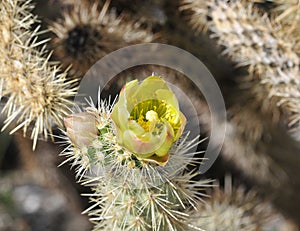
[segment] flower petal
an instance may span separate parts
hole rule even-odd
[[[77,113],[70,116],[64,119],[64,123],[66,128],[66,132],[72,143],[79,147],[87,146],[97,137],[98,131],[96,125],[96,117],[93,115],[87,112],[80,112],[82,113]]]
[[[126,84],[122,89],[120,93],[118,102],[114,106],[111,117],[116,128],[117,138],[118,143],[126,148],[134,154],[137,158],[163,165],[165,164],[169,157],[169,150],[175,141],[181,136],[186,122],[186,118],[179,110],[179,105],[176,96],[170,89],[165,81],[161,78],[157,76],[150,76],[139,84],[137,80],[132,81]]]
[[[175,142],[178,138],[179,139],[183,132],[186,124],[186,118],[182,112],[179,112],[180,120],[180,126],[177,131],[175,135],[174,140]]]
[[[155,154],[160,157],[161,157],[167,154],[173,143],[174,137],[174,133],[173,129],[170,124],[166,121],[165,120],[165,125],[167,129],[166,135],[164,141],[161,146],[160,146],[158,150],[155,151]]]
[[[177,99],[174,93],[168,89],[159,89],[155,91],[156,97],[156,99],[161,100],[162,100],[169,105],[170,105],[175,109],[178,111],[179,111],[179,107]]]
[[[157,97],[156,93],[157,89],[162,89],[169,90],[168,86],[162,78],[157,76],[150,76],[143,81],[136,90],[135,94],[133,95],[132,96],[138,99],[138,103],[147,100],[152,99],[156,99]]]
[[[123,135],[123,145],[129,150],[137,155],[137,156],[145,158],[150,156],[154,154],[156,150],[158,150],[161,145],[163,144],[164,140],[162,136],[156,135],[155,136],[150,133],[145,133],[143,137],[139,138],[134,132],[130,130],[126,130]]]
[[[167,154],[161,157],[157,156],[158,155],[153,155],[147,158],[141,158],[143,159],[138,158],[138,159],[149,162],[157,164],[161,166],[164,166],[168,161],[170,156],[168,152]]]

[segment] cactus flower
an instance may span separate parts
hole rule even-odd
[[[69,138],[74,145],[80,148],[83,147],[89,146],[93,140],[97,137],[98,133],[98,130],[96,126],[96,120],[95,116],[90,113],[86,112],[80,112],[82,113],[77,113],[72,115],[67,118],[64,119],[64,123],[66,128],[66,133]]]
[[[175,95],[169,88],[164,80],[157,76],[150,76],[139,84],[137,80],[132,81],[126,84],[121,90],[118,101],[115,105],[112,112],[112,119],[116,128],[117,142],[133,153],[139,159],[154,162],[161,165],[166,164],[169,158],[169,150],[174,142],[182,135],[186,121],[185,116],[179,111],[179,107],[177,99]]]

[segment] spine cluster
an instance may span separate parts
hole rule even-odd
[[[296,41],[296,45],[294,48],[298,55],[300,54],[300,1],[298,0],[273,0],[274,4],[276,4],[277,7],[274,8],[272,12],[275,16],[275,21],[281,23],[285,28],[286,33],[294,38],[297,42]]]
[[[155,40],[156,36],[148,29],[143,28],[140,21],[128,20],[124,14],[109,9],[109,0],[102,5],[94,4],[89,1],[65,1],[69,6],[62,9],[63,18],[52,24],[50,28],[56,36],[51,44],[55,57],[62,61],[64,68],[71,66],[68,73],[55,63],[50,61],[51,54],[46,49],[47,39],[42,41],[37,37],[44,33],[39,27],[37,18],[30,12],[33,8],[31,0],[3,0],[0,5],[0,99],[4,102],[3,113],[6,117],[4,128],[12,127],[11,133],[22,130],[24,135],[31,133],[34,149],[40,136],[46,139],[52,132],[53,126],[65,127],[66,131],[62,137],[69,146],[60,154],[67,159],[61,164],[70,163],[76,172],[76,179],[83,185],[91,188],[91,193],[84,195],[90,198],[90,207],[84,211],[90,218],[94,225],[93,230],[139,231],[224,230],[264,230],[272,209],[249,190],[235,189],[227,186],[211,189],[212,181],[199,176],[197,169],[201,162],[201,154],[198,150],[199,136],[191,139],[189,132],[178,135],[167,148],[163,146],[146,154],[152,155],[142,157],[145,153],[128,151],[131,143],[137,151],[141,141],[147,144],[141,131],[162,133],[162,124],[166,126],[167,131],[164,135],[170,139],[173,127],[165,124],[166,119],[173,120],[152,106],[166,100],[147,99],[136,107],[137,112],[128,118],[137,122],[129,125],[129,120],[120,118],[124,113],[132,111],[123,108],[132,97],[125,99],[117,116],[121,132],[136,132],[136,138],[119,142],[112,109],[116,104],[98,99],[97,106],[92,103],[81,112],[71,115],[74,104],[70,100],[77,92],[75,77],[82,77],[95,62],[110,52],[128,45]],[[245,107],[242,102],[227,111],[230,119],[223,151],[228,159],[235,159],[240,168],[261,183],[279,185],[287,179],[281,168],[270,156],[265,155],[265,147],[260,144],[261,140],[275,136],[269,135],[269,123],[265,123],[261,115],[253,113],[267,105],[274,117],[278,117],[290,128],[300,128],[299,31],[299,0],[235,0],[231,1],[219,0],[183,0],[182,9],[192,11],[191,20],[195,28],[208,30],[223,48],[226,55],[239,66],[247,67],[249,77],[246,81],[255,99]],[[274,3],[270,9],[271,15],[265,14],[257,8],[254,2]],[[203,117],[207,116],[199,95],[193,96]],[[179,80],[181,87],[188,91],[193,88],[180,76],[173,81]],[[138,99],[136,87],[132,94]],[[144,116],[141,111],[147,109],[149,113]],[[132,78],[133,74],[117,81]],[[174,122],[177,134],[179,125]],[[159,116],[164,123],[158,123]],[[203,198],[209,192],[210,198]],[[142,97],[146,91],[140,90]],[[155,156],[163,157],[168,156],[167,160]],[[152,66],[156,71],[160,68]]]
[[[33,28],[33,26],[37,21],[36,17],[31,13],[32,7],[31,1],[12,0],[12,1],[5,0],[0,3],[0,16],[1,20],[0,29],[1,33],[0,46],[0,97],[7,99],[3,112],[6,116],[4,129],[13,124],[12,133],[20,129],[22,129],[25,136],[30,129],[34,149],[41,134],[46,139],[52,132],[52,126],[55,124],[62,127],[62,123],[63,117],[69,114],[69,107],[73,104],[67,99],[75,94],[77,90],[73,87],[74,81],[66,81],[66,72],[64,72],[56,65],[49,62],[50,54],[45,49],[43,45],[48,40],[39,41],[37,36],[44,32],[39,30],[39,27]]]
[[[266,229],[266,224],[276,217],[274,211],[271,206],[258,197],[254,191],[247,191],[241,186],[233,188],[230,175],[225,177],[224,187],[218,186],[212,189],[209,198],[205,199],[205,203],[201,203],[198,205],[199,215],[195,218],[194,225],[201,227],[205,230],[214,231],[221,231],[232,230],[236,231],[240,230],[251,231],[261,231]]]
[[[67,9],[63,11],[63,19],[53,23],[50,29],[55,35],[53,40],[54,54],[66,67],[72,64],[72,75],[79,76],[85,74],[91,67],[94,63],[107,54],[123,47],[134,44],[153,41],[156,36],[148,29],[142,29],[141,22],[127,19],[125,13],[117,16],[116,12],[109,10],[110,1],[106,1],[104,5],[101,7],[96,3],[91,3],[84,1],[74,1],[71,9]]]
[[[199,144],[199,136],[192,140],[188,140],[188,134],[178,141],[170,150],[170,158],[166,166],[158,166],[138,159],[129,151],[117,143],[116,136],[111,119],[111,107],[105,102],[101,101],[97,109],[93,105],[84,112],[95,118],[98,135],[87,145],[82,143],[84,134],[79,138],[73,140],[67,138],[70,145],[62,155],[67,156],[66,162],[70,161],[76,169],[78,178],[82,184],[92,188],[93,193],[88,195],[92,204],[84,213],[88,213],[95,225],[93,230],[202,230],[190,224],[191,218],[190,213],[195,210],[203,193],[203,188],[212,186],[210,180],[195,181],[198,172],[188,171],[188,166],[196,165],[200,160],[193,157],[197,152],[190,151]],[[67,132],[70,138],[70,127],[84,126],[83,117],[75,114],[65,121]],[[86,120],[86,131],[89,130],[90,124]],[[90,136],[91,132],[87,132],[86,137]]]
[[[183,9],[190,9],[193,13],[191,21],[196,28],[205,28],[211,31],[212,37],[217,39],[219,44],[224,48],[224,53],[240,66],[244,66],[248,68],[249,75],[253,81],[258,80],[264,90],[255,92],[260,103],[266,99],[270,100],[269,106],[274,104],[281,109],[283,115],[283,121],[287,117],[287,125],[292,128],[300,126],[300,117],[299,98],[300,94],[299,83],[299,57],[294,48],[297,46],[297,41],[293,36],[289,36],[281,29],[281,25],[269,19],[267,15],[260,12],[248,1],[201,1],[203,0],[191,1],[184,1]]]

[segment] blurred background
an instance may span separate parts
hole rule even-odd
[[[210,170],[198,178],[215,178],[217,186],[207,192],[211,197],[205,198],[206,202],[199,206],[200,215],[208,219],[199,218],[199,225],[209,231],[230,230],[244,230],[297,231],[300,224],[300,148],[297,127],[291,132],[283,111],[267,95],[266,89],[256,80],[251,77],[246,65],[237,65],[236,58],[224,55],[224,46],[211,36],[209,29],[199,32],[192,19],[195,12],[191,4],[185,10],[183,1],[161,0],[114,0],[110,1],[74,0],[33,0],[33,13],[38,16],[42,29],[48,30],[39,39],[52,38],[47,44],[47,49],[54,51],[50,61],[60,62],[64,68],[71,66],[68,78],[81,78],[98,59],[115,50],[128,45],[146,42],[158,42],[173,45],[189,52],[203,62],[216,79],[224,97],[227,111],[226,136],[223,148],[219,157]],[[58,138],[54,141],[39,139],[36,150],[32,152],[32,141],[20,132],[10,135],[8,129],[0,134],[0,231],[85,231],[93,229],[87,217],[80,213],[89,206],[88,198],[80,195],[89,192],[89,188],[83,187],[76,183],[74,172],[68,164],[56,167],[66,159],[59,156],[64,147]],[[185,76],[173,70],[159,66],[141,66],[126,71],[117,76],[103,92],[103,97],[111,94],[116,95],[122,85],[130,79],[144,77],[156,73],[171,82],[175,82],[190,98],[196,108],[202,138],[210,135],[210,116],[207,104],[203,96]],[[277,7],[281,1],[249,1],[241,3],[246,5],[255,2],[254,9],[263,14],[270,14],[272,19],[272,9]],[[206,11],[217,9],[219,1],[209,1],[211,5]],[[208,142],[203,142],[197,149],[204,151]],[[1,128],[5,119],[4,115],[0,114]],[[209,13],[206,18],[207,28],[211,19]],[[54,127],[54,134],[58,136],[62,133]],[[1,104],[1,110],[7,99],[3,98]],[[239,225],[233,224],[235,220],[241,221]],[[202,4],[202,0],[194,3]]]

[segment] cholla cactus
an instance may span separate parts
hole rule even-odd
[[[66,66],[72,65],[73,70],[76,72],[76,76],[80,74],[85,74],[95,62],[110,52],[129,45],[144,42],[150,42],[156,37],[148,30],[141,29],[139,21],[137,22],[126,20],[124,15],[116,16],[116,13],[108,10],[110,1],[106,1],[100,12],[99,7],[96,3],[92,4],[87,2],[78,1],[74,1],[72,9],[68,11],[66,10],[63,15],[64,19],[54,23],[50,28],[56,36],[53,40],[54,54]]]
[[[279,23],[281,24],[283,29],[282,29],[287,35],[291,36],[297,41],[294,48],[299,55],[300,51],[300,37],[299,39],[300,33],[299,34],[300,28],[300,1],[298,0],[248,0],[250,1],[261,4],[270,5],[270,14],[271,12],[273,18],[275,18],[275,22]]]
[[[255,2],[265,2],[273,5],[274,7],[271,8],[273,13],[276,17],[276,21],[281,21],[286,24],[290,26],[291,26],[290,31],[291,33],[291,31],[299,29],[300,11],[300,1],[298,0],[268,0],[270,1],[262,0],[252,0]],[[294,31],[297,33],[299,32]]]
[[[260,231],[267,230],[267,226],[275,218],[275,214],[270,204],[269,204],[258,197],[254,191],[247,192],[243,187],[233,188],[231,184],[231,179],[227,177],[225,180],[225,184],[224,189],[220,186],[213,188],[209,198],[205,199],[205,203],[200,203],[198,207],[199,212],[196,214],[194,224],[208,231],[241,231],[239,230],[248,231]]]
[[[0,16],[1,20],[0,29],[1,33],[0,46],[0,96],[8,99],[3,110],[7,117],[3,130],[10,125],[14,126],[12,133],[22,128],[25,136],[28,130],[32,129],[31,136],[33,140],[33,148],[35,148],[40,133],[47,139],[49,132],[51,133],[53,124],[63,127],[62,120],[70,112],[68,108],[72,103],[67,99],[76,94],[76,88],[73,87],[75,81],[66,81],[66,72],[62,72],[59,67],[49,62],[49,55],[42,45],[47,41],[38,41],[37,35],[44,33],[39,31],[39,26],[32,32],[31,28],[36,21],[36,17],[30,13],[32,6],[31,1],[11,0],[5,0],[0,2]]]
[[[287,118],[289,127],[299,127],[300,121],[299,94],[300,96],[298,75],[299,71],[299,58],[293,47],[298,43],[291,35],[290,37],[280,29],[280,25],[277,25],[266,16],[255,9],[252,4],[246,1],[209,1],[197,0],[195,1],[185,0],[183,9],[190,9],[193,13],[191,21],[196,28],[204,27],[209,29],[218,40],[219,44],[225,47],[224,53],[225,53],[240,66],[247,66],[251,79],[258,80],[263,87],[261,91],[253,90],[257,97],[257,101],[261,105],[278,106],[282,110],[283,118]]]
[[[298,0],[274,0],[274,1],[277,5],[277,6],[273,11],[276,16],[276,21],[281,23],[286,27],[285,31],[289,34],[294,37],[297,42],[296,42],[295,46],[295,50],[298,54],[299,56],[300,52],[300,1]]]
[[[188,141],[188,135],[181,136],[185,120],[183,115],[178,109],[177,99],[163,80],[155,76],[150,76],[139,85],[134,81],[127,83],[121,92],[119,100],[113,107],[99,99],[98,110],[93,106],[87,108],[85,112],[73,115],[65,120],[67,134],[69,138],[70,146],[64,154],[69,158],[65,161],[71,161],[73,166],[77,166],[77,176],[81,179],[83,184],[92,187],[93,193],[88,195],[93,203],[91,207],[85,211],[91,216],[91,220],[95,223],[94,230],[202,230],[189,224],[189,214],[195,207],[202,194],[200,189],[211,185],[209,180],[196,181],[192,180],[198,173],[188,171],[187,167],[192,165],[199,164],[199,159],[193,157],[199,152],[191,151],[199,144],[198,137]],[[161,143],[158,139],[163,140],[167,139],[171,141],[171,146],[166,146],[169,142]],[[123,103],[126,97],[127,103]],[[133,87],[137,91],[132,91]]]

